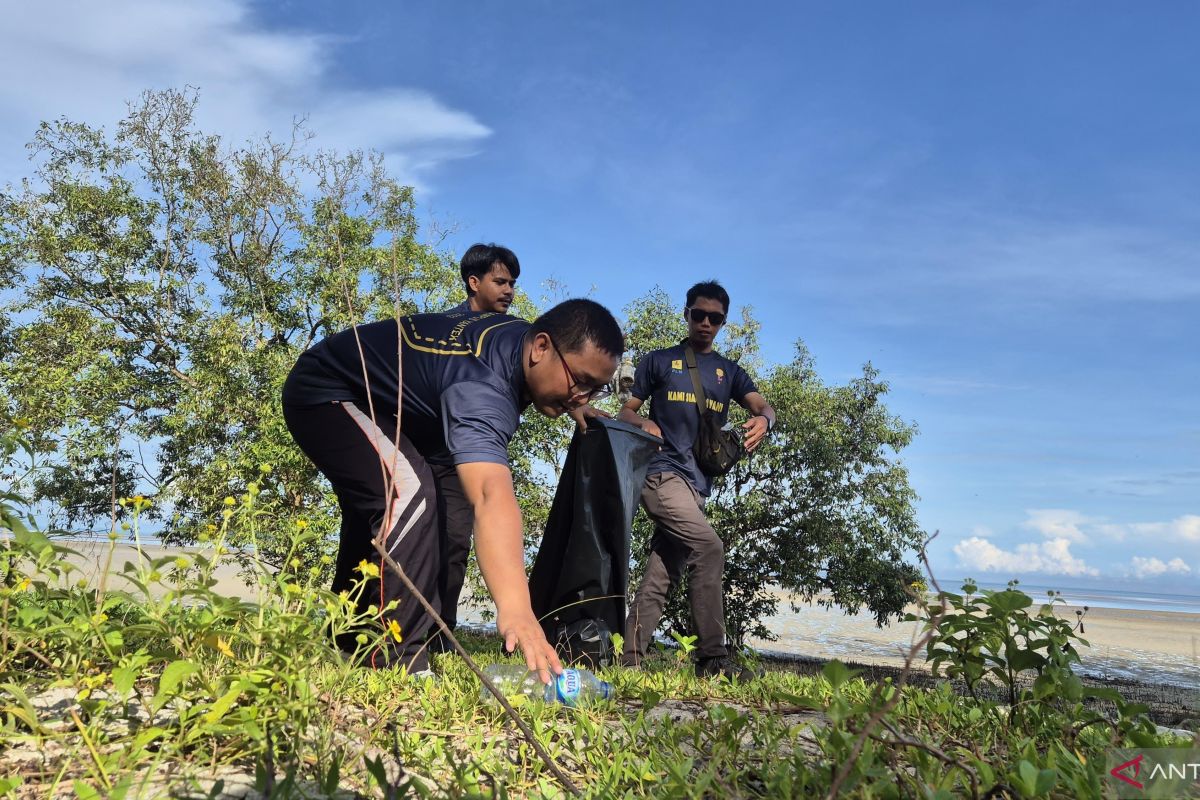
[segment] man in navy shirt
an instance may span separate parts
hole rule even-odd
[[[520,273],[520,263],[512,250],[498,245],[477,243],[468,248],[460,262],[460,272],[467,294],[467,300],[450,310],[471,313],[491,312],[507,313],[515,294],[515,285]]]
[[[429,668],[424,642],[433,621],[371,545],[376,536],[422,594],[438,609],[439,544],[435,484],[429,465],[453,465],[474,513],[475,543],[481,571],[497,607],[497,624],[508,650],[520,647],[530,668],[539,670],[544,683],[562,667],[531,609],[524,568],[522,524],[508,463],[507,447],[526,405],[547,416],[599,413],[585,404],[604,393],[623,349],[623,336],[611,313],[594,301],[579,299],[562,302],[531,323],[505,314],[421,314],[362,325],[329,337],[301,355],[283,387],[284,417],[296,442],[332,484],[342,512],[340,545],[332,588],[338,592],[352,587],[356,568],[363,560],[378,564],[382,578],[371,582],[359,601],[360,612],[376,605],[382,627],[394,634],[367,656],[371,666],[402,666],[415,673]],[[353,639],[338,643],[353,650]]]
[[[437,486],[441,548],[441,565],[438,578],[441,597],[441,615],[448,628],[456,629],[458,604],[465,578],[469,556],[474,515],[453,465],[430,464]],[[514,297],[516,281],[520,274],[520,263],[513,250],[494,244],[477,243],[468,248],[460,262],[460,272],[468,298],[448,312],[463,314],[492,313],[507,314]],[[435,630],[429,644],[435,652],[449,650],[449,643]]]
[[[626,625],[623,662],[636,667],[645,654],[669,594],[686,569],[692,618],[698,636],[696,672],[702,676],[723,675],[746,680],[754,675],[731,659],[725,640],[722,579],[724,564],[723,543],[706,519],[703,509],[713,480],[699,469],[692,451],[701,422],[686,352],[689,346],[694,353],[708,408],[725,424],[731,401],[736,401],[755,415],[742,425],[745,449],[753,452],[774,423],[774,411],[741,367],[713,350],[714,339],[727,318],[730,297],[715,280],[694,285],[687,293],[684,314],[688,327],[688,338],[677,346],[647,353],[637,365],[631,399],[621,408],[619,418],[663,439],[664,443],[649,467],[641,501],[656,527],[645,575],[636,593]],[[650,400],[649,420],[637,413],[645,401]]]

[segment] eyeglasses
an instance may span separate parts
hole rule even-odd
[[[695,323],[700,323],[706,318],[715,326],[719,326],[724,324],[726,320],[726,315],[720,312],[708,311],[697,308],[689,308],[690,320]]]
[[[591,387],[578,381],[569,367],[563,355],[552,338],[547,333],[547,337],[559,358],[568,381],[568,391],[571,393],[566,402],[582,399],[588,402],[605,398],[611,394],[611,387],[607,384]]]

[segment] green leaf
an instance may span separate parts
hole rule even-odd
[[[1053,788],[1057,781],[1057,772],[1053,769],[1043,769],[1038,772],[1035,784],[1035,789],[1034,794],[1038,796],[1048,794]]]
[[[1014,649],[1009,659],[1009,664],[1015,672],[1019,672],[1027,670],[1035,670],[1039,671],[1046,665],[1047,661],[1044,657],[1037,653],[1028,650]]]
[[[822,676],[830,683],[831,687],[835,690],[849,681],[859,674],[860,670],[851,670],[839,660],[833,659],[826,664],[822,670]]]
[[[1005,590],[990,594],[987,601],[991,611],[997,611],[1004,615],[1029,607],[1034,603],[1031,598],[1023,592],[1016,590]]]
[[[133,666],[117,667],[112,672],[112,680],[114,689],[123,700],[132,689],[139,674],[139,669]]]
[[[26,725],[33,733],[41,735],[44,731],[37,712],[25,691],[19,685],[12,683],[0,684],[0,689],[11,695],[18,702],[18,708],[8,705],[0,706],[0,710],[11,715]]]
[[[385,796],[391,793],[387,791],[391,788],[387,773],[387,770],[382,757],[378,755],[372,758],[368,758],[364,755],[364,764],[368,772],[375,781],[378,786],[385,792]]]
[[[660,693],[650,689],[644,689],[641,694],[642,709],[644,713],[657,706],[661,700],[663,695]]]
[[[210,725],[215,722],[225,715],[233,704],[246,688],[251,688],[243,681],[237,681],[232,688],[214,702],[204,716],[204,721]]]
[[[133,741],[130,748],[133,752],[137,752],[145,748],[148,744],[164,735],[168,732],[160,727],[150,727],[138,732]]]
[[[99,792],[88,784],[78,779],[73,781],[73,789],[78,800],[100,800],[101,796]]]
[[[186,677],[198,671],[198,666],[189,660],[180,660],[171,663],[164,670],[160,679],[158,690],[152,699],[150,705],[152,710],[158,711],[170,700]]]
[[[18,775],[0,778],[0,794],[7,794],[24,784],[24,780],[22,776]]]
[[[1023,792],[1026,796],[1032,796],[1036,795],[1037,782],[1039,777],[1039,773],[1037,768],[1033,764],[1026,760],[1020,760],[1018,767],[1018,772],[1020,779]]]

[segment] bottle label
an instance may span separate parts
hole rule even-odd
[[[556,678],[556,689],[558,701],[566,706],[574,706],[578,699],[582,684],[578,670],[567,668]]]

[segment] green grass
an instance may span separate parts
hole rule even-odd
[[[203,553],[111,567],[99,586],[80,581],[63,548],[35,532],[20,531],[0,553],[0,794],[21,797],[215,797],[254,788],[271,797],[563,797],[780,797],[838,795],[865,797],[1093,796],[1102,790],[1105,751],[1112,746],[1167,746],[1138,706],[1122,703],[1113,718],[1087,717],[1055,689],[1069,679],[1069,665],[1014,707],[960,697],[947,686],[897,688],[904,680],[867,683],[836,661],[813,677],[777,669],[746,685],[696,678],[682,650],[656,652],[639,671],[613,667],[600,674],[615,685],[616,698],[575,709],[526,701],[515,708],[566,780],[549,767],[502,707],[480,697],[480,684],[459,654],[435,655],[436,681],[361,668],[332,649],[328,631],[356,624],[351,600],[325,591],[320,572],[297,556],[278,574],[257,565],[255,602],[219,596],[211,577],[232,528],[256,524],[252,493],[229,507]],[[480,665],[508,660],[495,637],[463,634],[466,652]],[[305,526],[296,525],[294,552],[313,552]],[[128,501],[134,534],[139,500]]]

